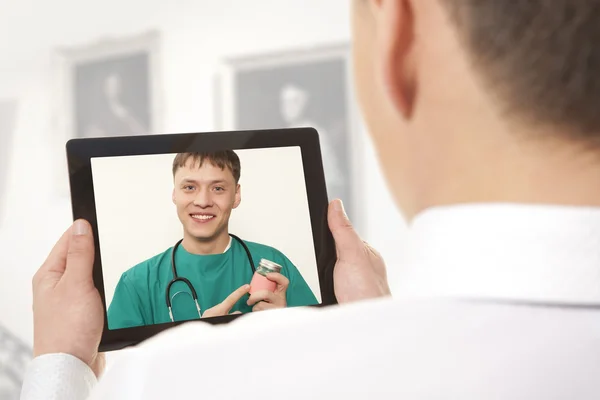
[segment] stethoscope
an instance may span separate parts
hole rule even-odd
[[[176,282],[182,282],[186,284],[190,290],[191,294],[196,306],[200,318],[202,317],[201,310],[198,301],[197,294],[192,283],[187,278],[178,276],[176,268],[175,255],[177,249],[184,239],[182,239],[177,242],[173,248],[171,256],[171,263],[173,278],[166,287],[166,302],[169,312],[171,322],[174,322],[172,311],[172,307],[170,293],[171,286]],[[255,271],[255,266],[250,252],[246,244],[238,237],[232,234],[228,234],[242,245],[245,251],[253,274]]]

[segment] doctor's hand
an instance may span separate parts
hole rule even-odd
[[[78,358],[89,366],[98,377],[105,367],[104,355],[97,352],[103,328],[104,314],[100,296],[94,284],[92,276],[94,257],[94,243],[90,225],[86,221],[78,220],[63,234],[44,263],[33,277],[34,351],[34,356],[56,353],[66,353]]]
[[[328,211],[328,224],[335,241],[337,260],[334,270],[334,289],[336,297],[339,303],[346,303],[391,295],[387,277],[386,267],[384,261],[378,252],[361,239],[353,227],[344,210],[341,200],[335,200],[330,203]]]
[[[217,305],[207,310],[202,314],[202,318],[229,315],[231,310],[235,305],[250,289],[250,285],[246,284],[237,289],[227,297],[224,301]],[[240,310],[230,314],[241,314]]]
[[[286,293],[290,282],[285,276],[279,273],[270,273],[265,276],[269,280],[276,283],[276,288],[273,293],[267,290],[258,291],[250,295],[250,297],[247,302],[248,306],[253,306],[252,310],[253,312],[287,307]]]

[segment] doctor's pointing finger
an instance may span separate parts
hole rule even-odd
[[[243,285],[232,293],[221,303],[205,311],[205,312],[202,316],[203,318],[227,315],[229,314],[231,310],[235,305],[243,296],[247,294],[250,289],[250,285]],[[234,312],[233,314],[241,313],[239,312]]]

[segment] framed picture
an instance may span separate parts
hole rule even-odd
[[[23,379],[25,374],[26,368],[32,357],[32,349],[15,336],[4,327],[0,325],[0,399],[13,400],[18,400],[20,397]]]
[[[5,211],[6,205],[6,197],[5,193],[9,193],[7,187],[9,178],[8,173],[11,160],[13,137],[16,124],[17,110],[17,101],[8,99],[6,100],[0,100],[0,227],[3,220],[6,215]]]
[[[358,186],[353,184],[361,179],[362,152],[358,137],[359,118],[351,83],[350,45],[339,44],[284,52],[233,58],[223,61],[216,80],[216,125],[218,130],[288,128],[293,127],[312,127],[318,130],[329,199],[341,198],[351,219],[356,223],[357,206],[360,202]]]
[[[79,138],[135,135],[159,133],[163,126],[161,82],[159,67],[159,34],[155,30],[138,35],[122,38],[106,38],[85,46],[59,49],[55,54],[54,60],[57,73],[56,87],[54,92],[61,95],[56,107],[55,133],[57,148],[61,157],[60,186],[65,190],[68,184],[66,171],[65,144],[69,139]]]

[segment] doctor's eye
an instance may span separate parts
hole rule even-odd
[[[215,186],[215,191],[220,192],[218,191],[223,191],[226,189],[222,188],[224,187],[218,186],[216,188]]]
[[[184,190],[189,191],[194,190],[194,186],[190,185],[187,185],[183,186],[183,188]]]

